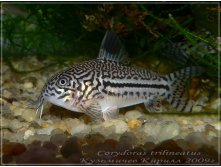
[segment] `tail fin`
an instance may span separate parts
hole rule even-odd
[[[169,90],[165,96],[164,96],[170,104],[179,111],[186,111],[188,112],[192,110],[193,102],[191,99],[190,100],[186,94],[185,87],[188,80],[192,77],[201,75],[203,71],[202,68],[198,67],[188,67],[184,69],[182,69],[173,73],[171,73],[165,76],[169,84]]]

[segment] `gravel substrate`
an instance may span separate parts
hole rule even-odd
[[[48,105],[44,108],[44,112],[41,121],[34,108],[34,104],[42,88],[48,77],[62,69],[57,66],[52,67],[48,70],[24,74],[17,74],[12,72],[3,62],[3,85],[1,85],[2,97],[1,96],[2,106],[1,133],[2,133],[2,154],[1,159],[3,164],[107,164],[143,164],[147,165],[162,164],[218,164],[220,155],[220,139],[221,123],[218,117],[218,109],[221,99],[216,97],[217,92],[211,94],[211,90],[218,90],[211,81],[205,81],[210,87],[205,87],[196,91],[196,103],[193,109],[193,113],[185,114],[174,112],[167,112],[151,114],[146,111],[140,106],[127,108],[122,110],[118,119],[103,122],[99,121],[94,121],[85,115],[71,112],[56,106]],[[43,67],[48,61],[39,61],[35,57],[31,57],[27,63],[22,60],[14,62],[14,66],[20,70],[27,70],[38,68],[40,63]],[[171,108],[165,103],[162,110],[167,111]]]

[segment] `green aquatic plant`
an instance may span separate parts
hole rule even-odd
[[[100,45],[98,42],[91,42],[93,38],[94,41],[99,40],[99,35],[94,35],[85,30],[81,25],[82,19],[81,17],[82,5],[72,5],[74,6],[55,4],[18,4],[15,5],[11,4],[2,4],[4,11],[2,16],[3,36],[3,41],[2,45],[4,62],[10,67],[13,72],[23,74],[31,72],[36,72],[40,70],[43,70],[57,63],[61,65],[68,60],[74,62],[81,57],[85,57],[86,60],[89,54],[87,54],[90,50],[91,55],[95,54],[94,46]],[[23,57],[29,57],[34,55],[39,59],[51,59],[54,63],[28,71],[20,71],[13,66],[12,59],[20,59]],[[89,10],[89,6],[83,8]]]
[[[185,28],[177,22],[170,12],[167,20],[159,18],[150,12],[149,11],[149,16],[162,23],[178,31],[178,33],[182,35],[182,36],[187,40],[185,41],[194,47],[202,53],[203,53],[203,56],[194,50],[190,49],[187,48],[187,52],[190,54],[194,61],[197,61],[201,66],[205,67],[207,75],[213,77],[217,77],[218,73],[218,69],[220,68],[220,61],[218,58],[218,40],[215,39],[211,37],[206,37],[201,34],[192,32]],[[212,54],[206,49],[199,44],[202,42],[211,47],[214,48],[215,53]],[[161,37],[165,39],[166,41],[170,41],[171,40],[167,38],[169,37],[163,36],[161,33]],[[146,11],[148,10],[142,5],[141,4],[141,8]]]
[[[192,54],[193,57],[203,64],[208,66],[208,67],[212,69],[210,70],[215,69],[211,72],[214,72],[214,70],[218,70],[218,64],[220,64],[221,63],[217,61],[217,56],[214,56],[209,53],[205,48],[200,45],[199,46],[199,41],[201,41],[206,43],[209,45],[213,46],[213,48],[216,48],[218,46],[218,42],[217,44],[216,41],[209,38],[205,38],[199,35],[192,33],[189,31],[185,29],[179,25],[171,14],[169,14],[169,18],[170,18],[172,22],[175,26],[184,36],[191,44],[201,51],[204,55],[203,57],[202,57],[191,50],[187,50]],[[210,72],[209,73],[210,75]]]
[[[81,24],[82,20],[82,11],[86,9],[89,11],[89,6],[82,8],[82,5],[54,4],[30,4],[12,5],[16,10],[20,10],[26,14],[24,15],[14,14],[12,10],[8,6],[8,4],[3,4],[4,12],[3,17],[3,50],[4,52],[3,57],[7,55],[16,58],[18,58],[26,56],[37,55],[39,58],[50,57],[60,60],[66,58],[66,61],[68,58],[75,57],[81,55],[86,55],[89,51],[89,49],[91,53],[96,53],[93,48],[98,45],[98,42],[91,43],[90,40],[99,41],[99,34],[93,35],[84,29]],[[88,46],[83,49],[83,48],[84,45]],[[101,34],[100,38],[102,38]]]

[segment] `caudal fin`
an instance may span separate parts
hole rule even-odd
[[[202,68],[198,67],[188,67],[184,69],[182,69],[173,73],[171,73],[165,76],[165,77],[169,84],[169,90],[165,96],[164,96],[167,101],[175,108],[179,111],[184,111],[188,112],[192,110],[193,102],[186,94],[186,92],[185,90],[187,81],[192,77],[201,75],[203,71]]]

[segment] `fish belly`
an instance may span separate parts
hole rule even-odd
[[[107,94],[104,98],[99,101],[99,102],[101,106],[102,110],[104,110],[108,108],[113,107],[121,108],[130,106],[143,103],[147,101],[148,101],[148,99],[135,97],[124,97],[108,96]]]

